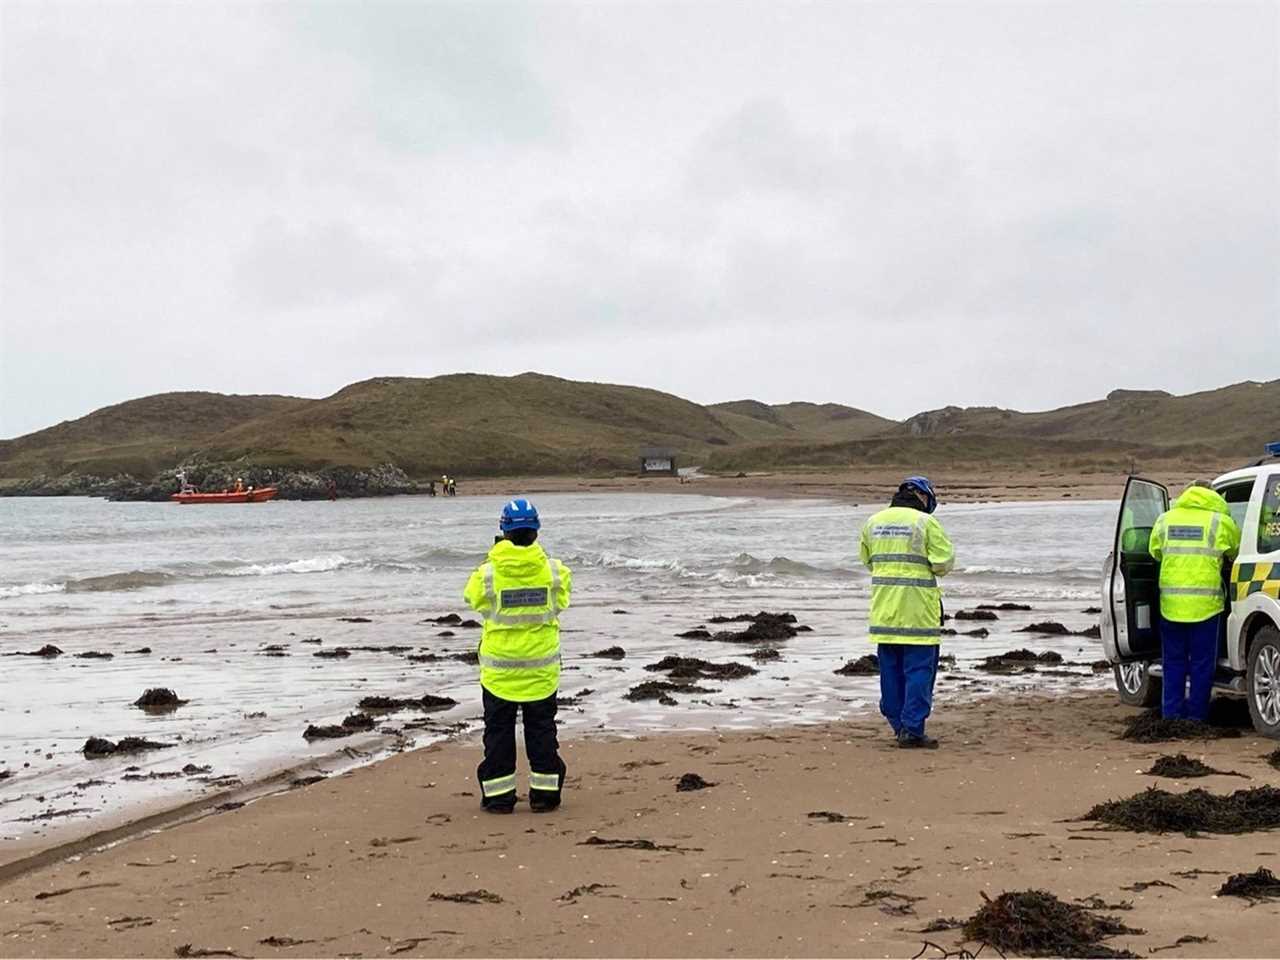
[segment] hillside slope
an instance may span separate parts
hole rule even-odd
[[[704,407],[668,394],[644,388],[572,381],[530,373],[512,377],[465,374],[426,379],[379,378],[350,385],[332,396],[283,415],[255,420],[211,438],[208,447],[226,457],[251,456],[287,466],[316,467],[332,463],[357,466],[392,461],[413,475],[430,476],[443,471],[485,475],[528,472],[558,473],[633,468],[643,447],[671,447],[686,458],[742,440]]]
[[[123,473],[145,476],[170,468],[218,434],[239,424],[262,417],[272,418],[314,402],[301,398],[273,395],[229,395],[207,392],[175,392],[155,395],[102,408],[86,416],[10,440],[0,440],[0,477],[26,477],[74,472],[107,475]]]
[[[858,439],[885,432],[896,426],[896,422],[859,409],[838,404],[816,404],[803,401],[771,406],[755,400],[739,400],[711,405],[709,409],[736,433],[745,439],[756,441],[838,441]]]
[[[231,463],[299,471],[342,468],[350,473],[390,463],[421,480],[444,472],[469,476],[630,472],[644,447],[671,447],[683,464],[701,463],[710,470],[743,471],[811,466],[846,468],[870,463],[981,464],[1048,462],[1075,468],[1130,462],[1130,458],[1180,458],[1192,462],[1260,455],[1263,442],[1280,438],[1280,381],[1240,384],[1180,397],[1157,391],[1115,391],[1105,399],[1044,412],[950,407],[923,413],[899,423],[844,405],[797,403],[770,405],[747,399],[705,407],[660,391],[630,386],[579,382],[530,373],[512,377],[464,374],[430,378],[377,378],[353,384],[324,399],[196,393],[162,394],[104,408],[82,418],[0,444],[0,481],[68,476],[151,478],[184,462]]]
[[[1244,382],[1209,391],[1177,396],[1161,391],[1114,390],[1105,399],[1044,412],[1028,413],[987,407],[971,408],[948,407],[915,415],[903,423],[899,431],[914,436],[968,435],[1007,436],[1049,439],[1101,439],[1141,444],[1196,444],[1219,450],[1259,450],[1265,441],[1280,439],[1280,379],[1267,382]]]

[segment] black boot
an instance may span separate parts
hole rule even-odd
[[[939,745],[938,741],[923,734],[915,734],[904,731],[898,736],[898,747],[905,749],[937,749]]]

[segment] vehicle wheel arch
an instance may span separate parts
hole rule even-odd
[[[1242,655],[1244,664],[1248,663],[1254,642],[1262,629],[1267,626],[1280,629],[1280,625],[1275,622],[1265,611],[1254,611],[1246,620],[1241,633],[1245,639]]]

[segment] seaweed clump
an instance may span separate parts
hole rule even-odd
[[[771,642],[793,638],[800,632],[805,632],[811,628],[798,625],[796,617],[789,612],[775,613],[763,611],[756,614],[743,614],[732,617],[711,617],[708,622],[715,624],[724,624],[738,622],[747,622],[749,626],[739,631],[724,630],[712,634],[710,639],[714,641],[737,643],[754,643]]]
[[[1211,767],[1197,759],[1179,753],[1171,756],[1163,756],[1158,758],[1147,772],[1148,775],[1180,779],[1201,777],[1213,775],[1240,776],[1244,775],[1230,771],[1220,771]]]
[[[1024,648],[1020,648],[984,658],[980,664],[975,665],[975,669],[991,673],[1010,674],[1035,672],[1036,664],[1057,664],[1063,661],[1062,656],[1054,651],[1045,651],[1039,654]]]
[[[1228,727],[1218,727],[1185,718],[1163,718],[1158,710],[1150,710],[1130,719],[1119,739],[1142,743],[1150,743],[1183,740],[1239,737],[1241,732],[1237,729]]]
[[[879,674],[879,662],[876,654],[867,654],[856,660],[848,661],[841,667],[833,671],[836,675],[849,676],[873,676]]]
[[[665,706],[671,706],[677,703],[669,694],[674,692],[702,694],[716,693],[717,691],[686,683],[679,683],[666,681],[650,680],[641,683],[632,688],[624,695],[625,699],[635,702],[655,699]]]
[[[164,712],[172,710],[189,702],[178,697],[174,691],[168,688],[148,688],[138,699],[134,701],[133,705],[149,712]]]
[[[1167,832],[1235,834],[1266,830],[1280,826],[1280,788],[1265,786],[1239,790],[1229,795],[1215,795],[1198,788],[1179,795],[1153,787],[1126,799],[1108,801],[1095,806],[1080,819],[1098,821],[1136,832],[1162,833]]]
[[[1117,917],[1094,915],[1083,907],[1063,902],[1050,893],[1039,889],[1004,893],[993,901],[983,893],[984,905],[964,923],[963,934],[966,939],[985,943],[1004,953],[1033,957],[1137,957],[1133,952],[1115,950],[1102,944],[1103,939],[1123,934],[1139,935],[1145,932],[1125,926]]]
[[[368,696],[361,699],[358,703],[359,709],[367,711],[371,710],[392,712],[404,709],[410,709],[424,712],[449,709],[457,705],[457,701],[451,698],[426,694],[419,698],[396,698],[384,696]]]
[[[626,652],[624,648],[615,645],[595,652],[587,656],[594,658],[620,660],[626,658]]]
[[[715,786],[715,783],[707,781],[699,775],[695,773],[687,773],[682,775],[677,783],[676,788],[677,792],[687,792],[705,789]]]
[[[1268,900],[1280,897],[1280,880],[1268,870],[1261,867],[1252,873],[1233,875],[1222,885],[1217,894],[1221,896],[1235,896],[1253,900]]]
[[[757,673],[757,669],[741,663],[733,662],[720,664],[698,658],[671,656],[667,656],[658,662],[646,665],[644,670],[664,672],[672,679],[681,680],[712,679],[721,680],[740,679]]]
[[[125,737],[116,742],[100,737],[89,737],[81,749],[86,758],[96,758],[120,754],[130,754],[155,749],[172,748],[174,744],[151,741],[141,737]]]

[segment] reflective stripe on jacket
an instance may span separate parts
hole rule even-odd
[[[481,685],[496,696],[509,701],[527,702],[545,699],[558,691],[560,668],[559,613],[570,605],[571,573],[559,560],[548,558],[538,543],[523,548],[505,540],[493,545],[487,560],[471,576],[464,592],[464,599],[484,620],[479,656]]]
[[[936,579],[950,572],[954,562],[954,549],[940,523],[930,514],[907,507],[890,507],[873,515],[862,528],[860,540],[860,559],[871,570],[870,640],[877,643],[939,644],[941,635],[941,592]]]
[[[1159,588],[1161,617],[1174,622],[1200,622],[1221,613],[1225,607],[1222,577],[1222,563],[1237,556],[1241,539],[1240,530],[1230,515],[1226,502],[1219,494],[1205,487],[1190,487],[1179,496],[1171,508],[1157,519],[1150,536],[1149,552],[1160,564]]]

